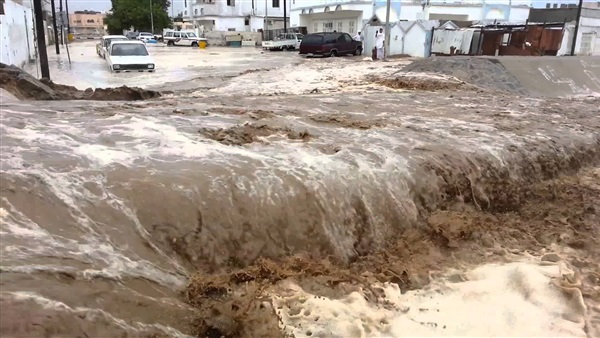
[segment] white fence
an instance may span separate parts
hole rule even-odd
[[[0,45],[0,62],[7,64],[13,64],[22,68],[28,62],[36,58],[33,13],[32,9],[8,0],[5,4],[5,15],[0,16],[0,36],[1,40]]]

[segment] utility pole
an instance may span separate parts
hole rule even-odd
[[[263,32],[264,32],[263,37],[263,39],[265,39],[267,38],[268,22],[268,1],[270,0],[265,0],[265,18]]]
[[[38,53],[40,60],[40,65],[42,76],[42,78],[50,79],[49,67],[48,60],[45,37],[45,29],[43,20],[42,5],[42,0],[34,0],[34,9],[37,40]]]
[[[284,33],[287,33],[287,0],[283,0],[283,4],[284,20]]]
[[[385,37],[384,46],[384,59],[387,59],[389,53],[390,43],[391,38],[390,35],[391,31],[390,18],[391,0],[387,0],[386,17]]]
[[[61,17],[61,24],[60,28],[61,32],[61,45],[64,45],[64,22],[62,12],[63,14],[63,0],[59,0],[59,10]]]
[[[154,27],[153,10],[153,4],[152,0],[150,0],[150,11],[151,25],[151,29],[152,29],[151,33],[154,34]]]
[[[58,56],[60,53],[60,49],[58,43],[59,43],[58,38],[58,31],[57,27],[56,18],[55,1],[53,0],[51,0],[52,13],[52,17],[54,36],[54,42],[56,53]]]
[[[571,55],[572,56],[576,55],[575,54],[577,40],[579,27],[580,23],[581,15],[583,4],[583,0],[579,0],[576,22],[574,30],[574,35],[572,40]]]
[[[69,12],[68,1],[70,0],[65,0],[65,4],[66,8],[65,7],[66,12],[67,26],[67,33],[70,34],[71,32],[70,22],[69,17]]]

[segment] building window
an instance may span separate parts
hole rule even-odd
[[[280,6],[280,0],[272,0],[272,7],[275,8],[279,8]]]
[[[198,14],[198,10],[196,9],[194,9],[194,15],[197,15]]]
[[[547,3],[546,6],[547,10],[549,8],[551,8],[551,4],[549,3]]]
[[[249,26],[250,25],[250,21],[249,18],[245,18],[244,22],[245,26]]]
[[[94,23],[94,20],[93,19],[89,19],[88,18],[87,23]]]
[[[204,8],[201,8],[200,11],[200,15],[203,16],[204,14]]]
[[[5,0],[0,0],[0,15],[5,15],[5,10],[4,8]]]
[[[236,29],[234,28],[228,28],[228,31],[236,31]]]
[[[558,4],[553,4],[553,8],[558,8]]]
[[[343,23],[342,21],[338,21],[337,26],[337,30],[338,32],[342,32],[343,30]]]
[[[227,0],[227,6],[235,6],[235,0]]]
[[[354,34],[355,32],[355,22],[353,21],[349,21],[349,31],[347,31],[351,34]]]
[[[318,31],[318,23],[316,22],[314,22],[314,29],[313,33],[319,32]]]

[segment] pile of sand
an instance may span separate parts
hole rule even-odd
[[[47,79],[38,80],[17,67],[0,63],[0,87],[20,99],[39,100],[86,100],[119,101],[144,100],[156,98],[161,96],[160,92],[133,87],[124,86],[116,88],[99,88],[93,89],[89,88],[84,91],[78,90],[76,87],[56,84]]]

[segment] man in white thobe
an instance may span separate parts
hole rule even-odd
[[[378,60],[382,60],[384,57],[384,49],[385,35],[382,27],[380,30],[376,32],[376,42],[375,42],[377,53],[376,52],[377,58]]]
[[[360,31],[352,38],[356,41],[362,42],[360,43],[362,44],[364,40],[364,37],[362,35]],[[361,53],[363,49],[363,48],[361,45]]]

